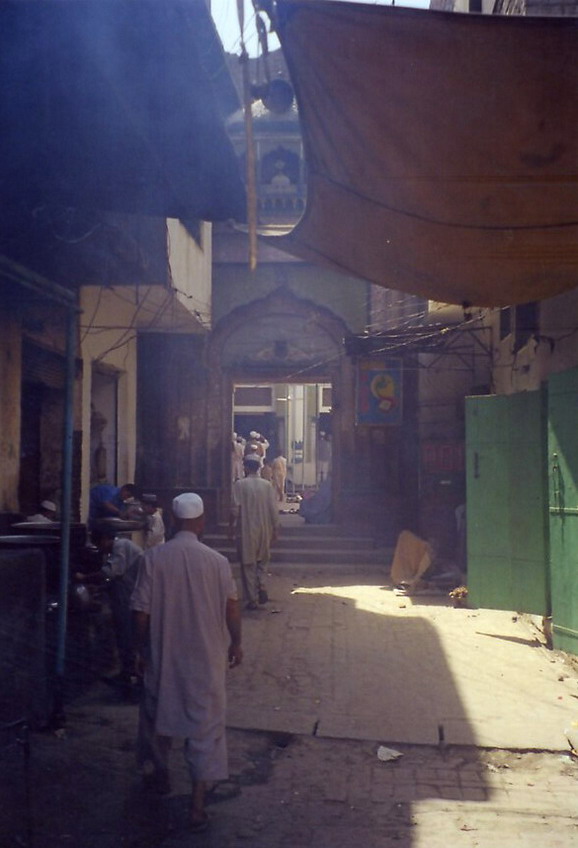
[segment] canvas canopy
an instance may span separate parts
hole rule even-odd
[[[291,233],[274,239],[277,247],[313,262],[319,262],[391,289],[413,293],[443,302],[495,306],[540,300],[578,285],[578,20],[570,18],[539,18],[466,15],[321,0],[278,0],[278,31],[299,104],[309,176],[307,209],[302,220]]]

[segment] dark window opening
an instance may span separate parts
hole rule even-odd
[[[511,307],[505,307],[500,310],[500,340],[505,339],[512,331],[512,312]]]
[[[538,318],[539,314],[537,301],[515,306],[515,334],[514,351],[520,350],[530,339],[534,335],[538,333]]]

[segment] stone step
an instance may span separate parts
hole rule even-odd
[[[306,548],[287,547],[281,544],[277,544],[271,548],[271,562],[276,564],[319,565],[339,566],[355,564],[361,567],[373,567],[389,569],[394,550],[387,548],[355,550],[338,547]],[[205,540],[205,543],[219,551],[228,558],[230,562],[235,562],[237,558],[236,547],[231,543],[214,545]]]
[[[272,573],[280,576],[296,578],[327,574],[340,575],[361,575],[365,578],[369,575],[374,575],[386,583],[389,575],[389,566],[380,566],[358,562],[308,563],[290,562],[286,563],[272,562],[270,565]],[[240,565],[235,562],[231,564],[233,574],[236,579],[240,579]]]
[[[301,519],[299,523],[289,523],[289,519],[298,518],[295,516],[281,516],[280,527],[280,534],[288,538],[300,537],[313,538],[321,537],[332,538],[349,538],[359,540],[372,540],[372,538],[365,533],[357,533],[342,525],[330,524],[320,525],[305,524]],[[227,525],[221,523],[216,529],[215,535],[227,536]]]
[[[278,547],[294,550],[321,550],[330,549],[356,551],[373,551],[376,547],[374,541],[371,537],[359,537],[323,535],[311,535],[304,533],[286,532],[286,528],[280,528]],[[216,533],[218,534],[205,534],[202,539],[207,545],[217,548],[231,546],[232,542],[228,538],[226,534]]]

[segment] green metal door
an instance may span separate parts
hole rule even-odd
[[[545,392],[537,391],[505,396],[487,396],[466,398],[466,459],[467,493],[468,585],[471,600],[476,606],[546,615],[549,609],[548,544],[545,402]]]
[[[552,610],[554,647],[578,654],[578,395],[578,368],[549,377],[548,426],[549,473],[550,556],[552,579]]]

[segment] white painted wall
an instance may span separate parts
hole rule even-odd
[[[211,320],[212,260],[211,223],[200,222],[200,243],[198,244],[178,220],[168,218],[167,222],[169,243],[169,260],[173,284],[178,302],[190,313],[196,316],[204,327],[209,328]]]
[[[537,389],[550,374],[564,371],[578,365],[578,290],[572,290],[556,297],[543,301],[539,305],[539,326],[538,339],[532,339],[515,354],[513,349],[514,335],[509,335],[504,340],[499,340],[499,309],[493,312],[491,318],[494,329],[495,346],[494,355],[494,380],[497,394],[506,394]]]

